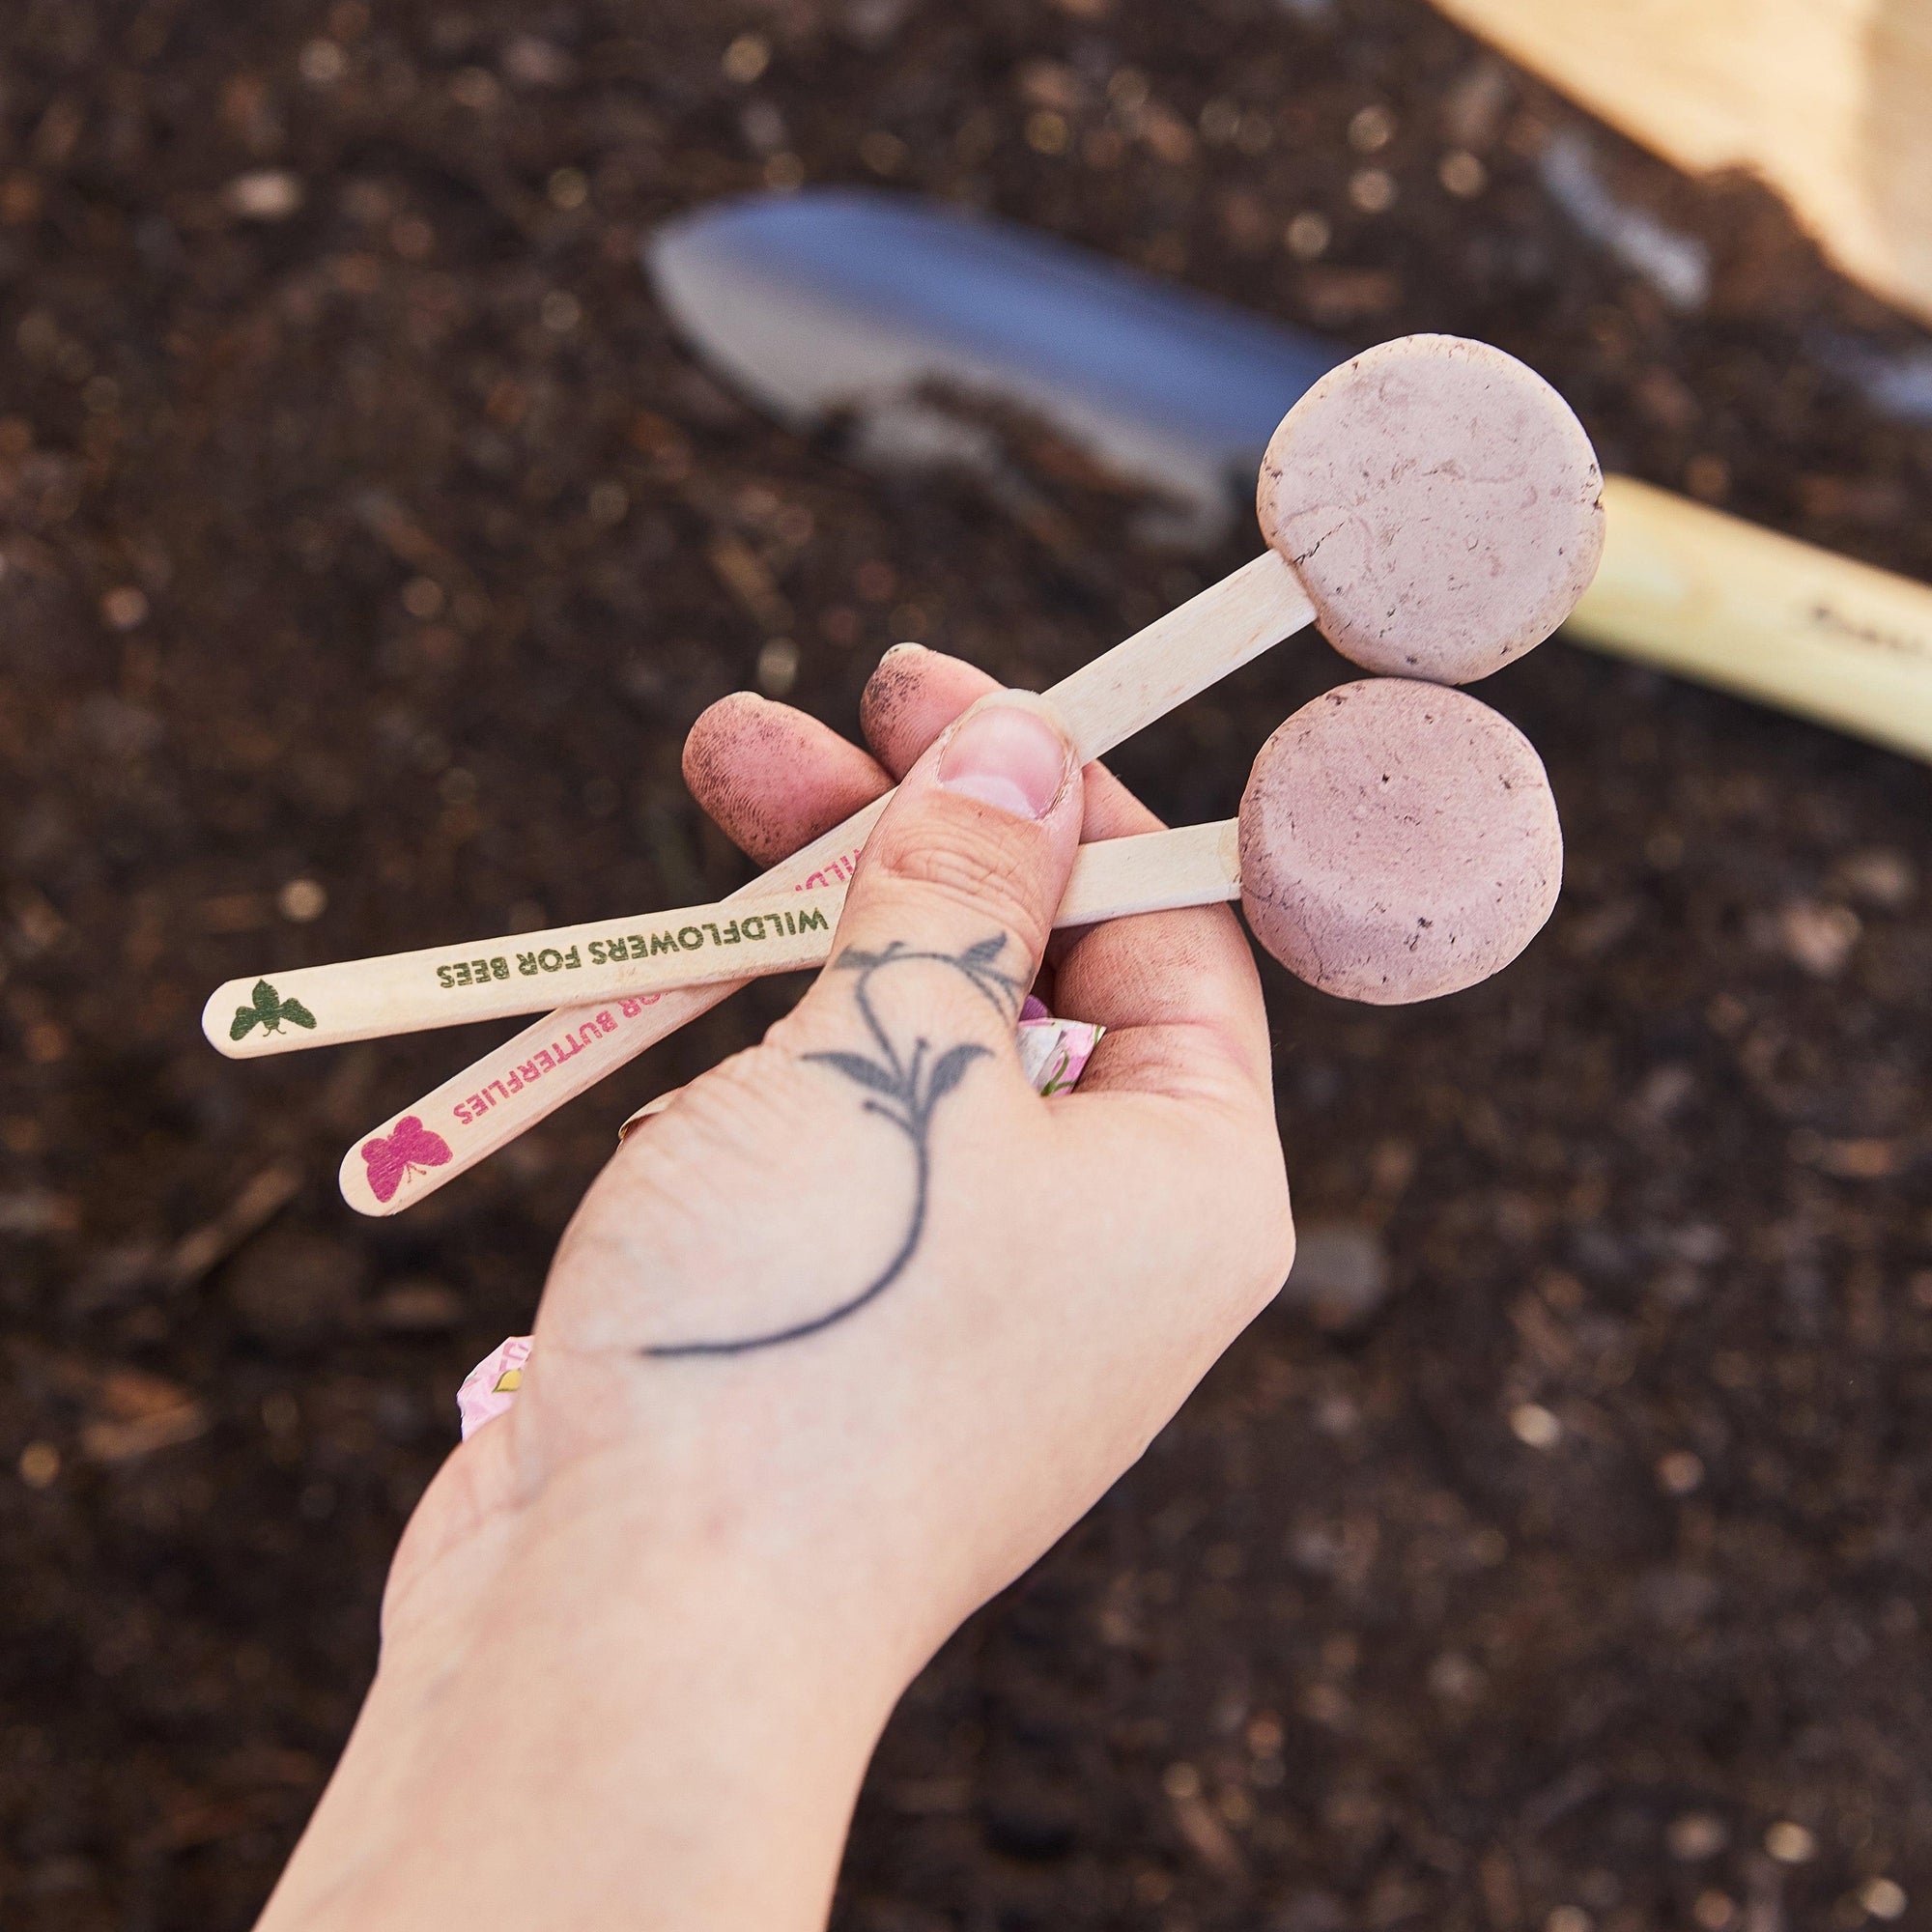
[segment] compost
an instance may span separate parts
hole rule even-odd
[[[374,1660],[379,1588],[403,1519],[453,1439],[462,1373],[529,1319],[554,1239],[627,1112],[754,1038],[793,993],[756,986],[412,1213],[364,1223],[334,1193],[342,1149],[483,1043],[452,1033],[237,1066],[200,1039],[200,1002],[228,976],[717,897],[750,873],[686,799],[677,755],[703,704],[758,682],[851,730],[863,679],[888,643],[913,637],[1035,687],[1063,674],[1260,549],[1250,523],[1207,556],[1135,541],[1139,506],[1077,451],[1004,417],[1001,476],[885,481],[748,412],[670,337],[638,266],[653,224],[724,194],[845,181],[982,206],[1343,342],[1435,328],[1493,340],[1555,383],[1616,469],[1921,578],[1932,578],[1932,430],[1901,380],[1923,337],[1828,270],[1772,200],[1747,182],[1685,182],[1407,0],[794,0],[753,6],[18,0],[0,21],[0,710],[6,878],[0,1131],[0,1916],[12,1932],[226,1932],[257,1912],[343,1741]],[[1292,1285],[1087,1522],[949,1645],[905,1699],[865,1788],[835,1917],[839,1932],[1847,1927],[1931,1897],[1932,1135],[1926,1117],[1932,785],[1910,760],[1555,642],[1480,687],[1546,757],[1569,840],[1552,924],[1503,977],[1434,1007],[1358,1009],[1265,970],[1303,1255]],[[1350,668],[1314,639],[1274,651],[1120,753],[1119,768],[1175,823],[1229,815],[1263,739]],[[1680,252],[1612,247],[1575,224],[1578,155],[1609,206],[1638,210]]]

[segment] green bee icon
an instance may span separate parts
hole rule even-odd
[[[230,1038],[237,1041],[244,1038],[258,1023],[270,1034],[279,1034],[282,1020],[306,1029],[314,1029],[318,1024],[314,1015],[297,998],[282,999],[269,981],[261,979],[253,989],[251,1006],[238,1007],[230,1030]]]

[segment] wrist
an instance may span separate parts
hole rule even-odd
[[[416,1622],[388,1646],[352,1744],[264,1921],[274,1932],[464,1923],[476,1932],[542,1923],[786,1932],[822,1925],[853,1801],[877,1734],[915,1662],[879,1641],[872,1610],[805,1547],[778,1550],[702,1510],[664,1509],[596,1458],[546,1485],[540,1498],[492,1529],[506,1540],[493,1578],[460,1613]]]

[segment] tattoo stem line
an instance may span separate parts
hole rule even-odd
[[[639,1352],[654,1359],[736,1355],[809,1337],[844,1320],[885,1293],[904,1272],[921,1245],[930,1202],[930,1122],[938,1103],[958,1085],[975,1060],[989,1056],[989,1048],[974,1042],[961,1043],[929,1060],[930,1041],[919,1036],[909,1055],[901,1053],[880,1021],[869,998],[872,978],[887,967],[917,962],[943,964],[959,973],[1005,1015],[1017,1014],[1021,990],[1017,982],[994,965],[1006,948],[1006,935],[997,935],[953,953],[916,951],[895,940],[877,952],[847,949],[834,961],[832,970],[854,973],[854,1001],[880,1057],[835,1051],[809,1053],[803,1059],[829,1066],[867,1093],[863,1110],[890,1122],[908,1138],[914,1160],[914,1198],[902,1241],[883,1270],[858,1293],[826,1312],[776,1330],[736,1338],[647,1346]]]

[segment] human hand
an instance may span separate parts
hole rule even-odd
[[[831,966],[764,1041],[702,1077],[627,1140],[587,1195],[553,1265],[519,1402],[455,1455],[417,1511],[392,1575],[380,1684],[410,1754],[452,1789],[470,1789],[497,1740],[432,1708],[515,1669],[536,1697],[582,1670],[613,1618],[603,1684],[618,1725],[698,1723],[736,1739],[756,1700],[749,1749],[782,1758],[793,1728],[818,1728],[826,1815],[798,1832],[806,1917],[821,1911],[843,1812],[875,1731],[910,1676],[971,1610],[1038,1556],[1131,1463],[1286,1274],[1293,1244],[1271,1100],[1269,1041],[1248,942],[1224,906],[1125,919],[1054,942],[1051,1003],[1108,1029],[1078,1092],[1040,1099],[1018,1071],[1012,1023],[1040,960],[1077,842],[1153,829],[1154,819],[1098,766],[1081,772],[1043,704],[1004,695],[960,662],[919,650],[891,654],[868,685],[863,716],[875,760],[799,713],[746,696],[724,701],[693,729],[686,773],[700,803],[756,859],[777,858],[903,779],[852,883]],[[448,1857],[492,1871],[487,1896],[500,1902],[533,1882],[533,1861],[483,1853],[452,1819]],[[775,1898],[726,1887],[686,1910],[685,1923],[781,1923]],[[626,1633],[677,1658],[676,1690],[621,1661]],[[662,1796],[673,1811],[708,1776],[687,1758]],[[379,1814],[366,1801],[345,1812],[366,1835]],[[561,1744],[552,1736],[523,1761],[549,1765]]]
[[[1044,708],[992,696],[965,728],[951,716],[993,687],[959,662],[920,651],[895,655],[869,688],[865,717],[886,771],[858,770],[858,753],[801,715],[752,698],[726,700],[696,726],[687,763],[699,801],[762,858],[801,838],[922,756],[871,840],[841,919],[832,966],[764,1042],[699,1080],[634,1136],[593,1187],[558,1252],[515,1418],[528,1482],[588,1455],[662,1457],[668,1437],[722,1450],[713,1496],[756,1540],[810,1522],[821,1558],[868,1575],[917,1630],[913,1665],[982,1600],[1034,1560],[1134,1460],[1213,1359],[1281,1284],[1293,1248],[1271,1098],[1268,1036],[1249,949],[1233,913],[1221,907],[1112,923],[1079,935],[1054,962],[1057,1008],[1109,1029],[1078,1093],[1041,1101],[1018,1075],[1011,1036],[1079,838],[1151,830],[1156,822],[1105,772],[1073,770]],[[959,775],[969,732],[996,733],[993,773]],[[942,722],[958,736],[927,750]],[[1003,757],[1035,788],[1027,802]]]

